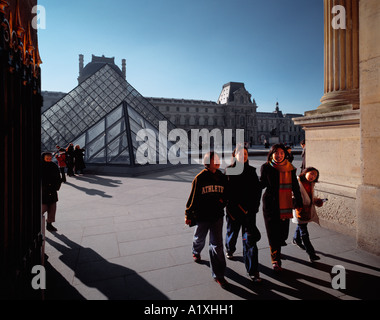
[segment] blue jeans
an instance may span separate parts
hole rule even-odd
[[[226,216],[227,226],[226,242],[225,244],[227,252],[233,254],[236,250],[236,245],[238,236],[241,228],[242,229],[243,257],[245,265],[248,275],[255,275],[258,271],[258,253],[257,240],[254,235],[249,232],[249,228],[237,220],[233,220],[228,216]],[[251,224],[256,225],[256,216],[253,217],[255,218],[250,221]]]
[[[233,254],[236,250],[236,245],[238,236],[242,225],[240,221],[231,219],[227,214],[226,218],[227,226],[226,240],[225,243],[226,249],[228,253]]]
[[[210,266],[213,278],[223,278],[225,272],[226,266],[226,262],[224,254],[223,245],[223,239],[222,235],[223,229],[223,217],[214,222],[198,222],[194,232],[193,241],[192,253],[199,255],[204,247],[207,234],[209,231],[209,246]]]
[[[246,269],[248,274],[251,275],[255,275],[258,271],[258,250],[257,243],[251,234],[246,231],[242,236],[243,240],[243,256]]]
[[[298,224],[293,238],[296,242],[301,243],[303,243],[306,249],[306,252],[310,255],[315,253],[314,247],[313,247],[309,238],[309,235],[307,227],[307,223],[303,224]]]

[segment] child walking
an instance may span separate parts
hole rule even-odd
[[[226,262],[223,249],[223,227],[224,209],[226,201],[226,190],[227,180],[225,175],[219,170],[220,162],[219,156],[213,152],[208,152],[204,158],[204,163],[205,167],[195,178],[192,183],[192,189],[186,206],[185,223],[190,226],[196,225],[194,233],[192,251],[194,261],[198,263],[201,261],[201,252],[205,245],[207,233],[209,236],[209,252],[211,272],[214,279],[222,288],[226,288],[228,284],[224,277],[226,266]]]
[[[303,207],[300,209],[296,209],[292,212],[294,217],[292,221],[298,225],[293,236],[293,244],[306,251],[309,256],[309,261],[311,262],[321,259],[315,253],[314,247],[311,243],[307,227],[309,222],[314,222],[318,223],[319,220],[317,214],[315,206],[320,207],[323,205],[323,200],[314,196],[314,186],[317,181],[318,183],[319,175],[319,171],[313,167],[308,167],[302,171],[298,178],[303,203]]]
[[[236,244],[240,229],[242,230],[243,250],[243,257],[246,268],[247,274],[254,283],[260,283],[261,279],[259,274],[258,251],[257,243],[260,239],[261,235],[256,225],[256,215],[259,210],[262,189],[255,168],[249,165],[248,154],[247,148],[241,146],[235,149],[232,155],[234,160],[229,168],[237,167],[237,163],[243,166],[243,172],[237,175],[229,175],[227,170],[228,187],[229,191],[226,220],[227,224],[226,244],[226,257],[231,260],[236,249]]]

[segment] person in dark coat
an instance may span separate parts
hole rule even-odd
[[[222,288],[226,288],[228,284],[224,277],[226,266],[226,262],[223,247],[223,231],[224,209],[226,201],[226,186],[227,182],[226,177],[219,169],[220,163],[219,156],[213,152],[208,152],[204,158],[205,168],[195,177],[193,181],[190,195],[186,205],[185,216],[185,223],[190,226],[196,225],[194,233],[192,251],[194,261],[198,263],[201,261],[201,252],[204,248],[207,234],[209,233],[209,251],[211,272],[214,279]]]
[[[58,195],[57,191],[61,188],[61,179],[60,172],[57,165],[52,162],[52,153],[48,152],[42,153],[41,166],[41,176],[42,198],[42,215],[47,211],[47,220],[46,229],[49,231],[57,231],[57,229],[51,224],[55,221],[57,204],[58,200]]]
[[[289,158],[288,159],[289,162],[292,163],[294,159],[294,155],[292,153],[292,149],[290,145],[287,145],[286,148],[286,150],[288,153]]]
[[[292,217],[293,201],[292,197],[294,196],[295,208],[302,208],[302,199],[296,173],[296,169],[287,159],[288,155],[284,144],[274,144],[270,150],[267,157],[267,162],[262,165],[260,181],[265,191],[262,198],[263,204],[263,213],[270,249],[272,265],[275,271],[281,271],[281,246],[284,245],[289,233],[289,221]]]
[[[83,175],[83,170],[86,168],[84,160],[84,155],[85,149],[80,147],[79,145],[76,145],[73,154],[74,158],[74,162],[75,174],[79,174],[79,170]]]
[[[67,175],[71,177],[75,175],[74,172],[74,148],[72,143],[70,143],[68,147],[66,149],[66,159],[67,171]]]
[[[301,152],[302,161],[300,169],[301,169],[301,174],[302,172],[302,171],[306,169],[306,144],[305,140],[302,140],[300,143],[300,144],[302,148],[302,154]]]
[[[244,166],[242,174],[234,174],[228,175],[227,169],[228,189],[230,191],[228,195],[228,203],[226,209],[227,234],[226,235],[226,257],[231,260],[236,249],[236,244],[240,229],[242,229],[243,251],[243,255],[244,261],[248,275],[252,281],[256,283],[261,282],[258,269],[258,252],[257,243],[260,239],[261,235],[256,225],[256,215],[259,209],[262,190],[255,168],[249,165],[248,154],[247,148],[243,147],[237,147],[233,153],[233,164],[228,168],[236,167],[237,163]]]

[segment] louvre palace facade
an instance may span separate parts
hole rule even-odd
[[[258,107],[254,99],[251,99],[251,95],[245,88],[244,83],[231,82],[224,85],[217,102],[211,101],[182,99],[149,97],[148,100],[154,106],[177,126],[189,132],[193,129],[204,128],[211,130],[215,128],[226,129],[232,129],[233,134],[238,129],[244,129],[244,139],[250,146],[257,145],[261,145],[275,137],[281,142],[297,145],[304,137],[304,133],[301,126],[295,125],[291,119],[303,116],[300,114],[283,114],[277,102],[273,112],[257,112]]]

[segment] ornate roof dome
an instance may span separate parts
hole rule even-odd
[[[93,55],[92,56],[92,61],[89,63],[84,67],[83,66],[83,55],[80,55],[79,71],[78,84],[80,84],[103,67],[106,63],[107,64],[125,79],[125,61],[123,58],[123,72],[115,63],[115,59],[114,57],[110,58],[104,56],[104,55],[100,57]]]

